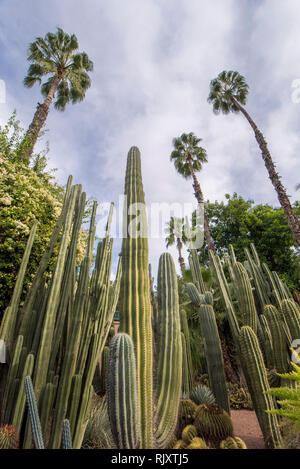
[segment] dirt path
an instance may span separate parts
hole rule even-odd
[[[233,422],[234,430],[234,434],[242,439],[246,444],[248,449],[264,449],[264,441],[262,433],[258,423],[256,415],[254,411],[244,410],[231,410],[231,417]]]

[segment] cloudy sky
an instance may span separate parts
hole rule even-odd
[[[73,174],[76,183],[81,183],[88,196],[97,199],[99,203],[118,200],[123,191],[127,151],[134,145],[141,149],[146,202],[194,203],[192,184],[178,175],[169,160],[173,138],[184,132],[193,132],[203,139],[202,144],[207,150],[208,161],[199,177],[205,197],[211,201],[224,199],[224,194],[236,192],[246,198],[277,205],[277,200],[249,125],[241,115],[215,116],[207,100],[210,80],[224,69],[236,70],[245,76],[250,87],[247,109],[262,130],[292,201],[296,199],[295,185],[300,182],[299,165],[300,133],[300,104],[296,86],[300,89],[300,51],[299,40],[300,6],[299,0],[145,0],[51,0],[41,2],[37,0],[0,0],[0,79],[6,83],[6,103],[0,103],[0,124],[4,124],[15,108],[24,128],[30,124],[37,102],[42,100],[38,85],[29,91],[23,87],[22,82],[27,69],[26,48],[34,38],[56,30],[57,26],[77,35],[81,50],[85,50],[93,61],[92,87],[88,90],[85,101],[74,106],[70,105],[63,114],[51,109],[47,123],[48,132],[46,138],[50,142],[49,167],[58,167],[57,178],[64,184],[69,174]],[[150,257],[156,271],[158,255],[165,250],[163,238],[150,240]],[[120,246],[119,240],[116,244],[116,255]]]

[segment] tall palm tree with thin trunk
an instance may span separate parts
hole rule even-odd
[[[179,137],[174,139],[173,142],[174,149],[171,154],[170,158],[174,163],[176,169],[185,179],[192,178],[193,180],[193,187],[195,192],[195,196],[199,205],[203,209],[204,221],[204,232],[206,241],[209,249],[212,249],[214,253],[216,250],[210,234],[209,224],[204,205],[204,197],[198,180],[196,176],[196,171],[201,171],[203,163],[207,162],[207,157],[206,150],[199,145],[201,139],[196,137],[192,132],[188,134],[184,133]]]
[[[236,113],[241,112],[245,117],[253,130],[257,142],[261,151],[262,157],[268,172],[271,181],[277,193],[278,199],[285,214],[296,244],[300,245],[300,225],[299,220],[292,207],[284,187],[277,172],[266,142],[262,133],[258,128],[256,124],[247,112],[243,106],[246,104],[249,87],[245,80],[245,78],[235,71],[224,71],[219,74],[217,78],[213,79],[210,84],[210,91],[208,101],[213,104],[213,109],[216,114],[221,112],[225,114],[232,112]]]
[[[182,255],[182,251],[183,245],[186,241],[186,237],[184,231],[184,219],[182,218],[171,217],[169,223],[168,221],[165,232],[169,235],[165,239],[167,248],[172,245],[176,244],[179,256],[178,259],[181,269],[182,275],[184,275],[185,269],[185,264],[184,259]]]
[[[45,99],[42,105],[39,102],[32,121],[29,127],[23,142],[23,151],[22,156],[25,161],[29,161],[40,132],[46,121],[52,101],[56,98],[54,105],[55,109],[63,112],[70,101],[74,104],[83,100],[87,90],[91,86],[91,81],[88,72],[93,71],[93,63],[85,52],[78,52],[79,45],[75,34],[69,35],[60,28],[57,28],[57,33],[47,33],[44,39],[39,37],[29,45],[27,60],[31,63],[24,81],[24,85],[29,88],[33,87],[35,83],[41,84],[41,93]],[[42,82],[45,77],[46,81]]]

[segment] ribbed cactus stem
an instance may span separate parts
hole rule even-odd
[[[291,340],[300,339],[300,308],[295,301],[290,299],[286,299],[281,302],[281,310],[283,318],[288,328],[291,335]]]
[[[30,233],[23,256],[17,277],[9,309],[7,309],[1,324],[0,331],[0,339],[8,342],[7,346],[9,349],[13,342],[15,329],[17,318],[17,313],[21,296],[23,289],[23,284],[27,266],[35,237],[36,232],[37,228],[37,221],[35,221],[31,229]]]
[[[233,265],[234,278],[235,282],[234,285],[236,294],[238,301],[239,308],[242,318],[243,325],[247,325],[251,327],[257,333],[257,315],[255,303],[253,295],[251,283],[246,270],[244,266],[240,262],[235,262]]]
[[[117,448],[122,449],[134,449],[138,448],[140,435],[139,432],[138,398],[137,387],[136,364],[133,341],[128,334],[123,333],[119,333],[111,340],[107,371],[107,392],[108,414],[112,432]]]
[[[271,305],[266,305],[264,308],[264,315],[266,319],[271,333],[273,346],[273,360],[274,366],[279,373],[284,373],[288,371],[290,359],[289,354],[289,344],[287,340],[286,336],[284,332],[284,324],[277,309]]]
[[[246,378],[250,380],[248,388],[249,387],[253,404],[264,437],[266,448],[275,448],[281,441],[281,437],[277,419],[277,417],[266,413],[266,410],[274,410],[274,404],[271,396],[264,394],[264,392],[270,389],[267,377],[266,369],[264,363],[258,340],[253,330],[248,326],[241,327],[240,338],[240,344],[244,365],[246,366],[247,372]]]
[[[38,412],[36,400],[30,376],[25,376],[25,388],[27,404],[28,405],[31,425],[31,429],[33,437],[34,442],[36,449],[45,449],[44,444],[41,426]]]
[[[181,394],[182,376],[182,351],[179,304],[177,281],[175,266],[171,254],[165,253],[160,256],[158,274],[158,307],[160,319],[160,323],[158,355],[158,359],[156,375],[156,387],[155,394],[157,402],[156,418],[157,430],[155,434],[157,447],[162,448],[166,448],[174,435],[177,423],[179,402]]]
[[[129,152],[127,161],[125,185],[124,222],[123,228],[122,261],[121,298],[120,330],[127,333],[131,336],[135,346],[137,366],[139,411],[141,438],[141,448],[153,448],[153,403],[152,399],[153,389],[152,325],[151,316],[150,282],[148,272],[148,249],[146,209],[142,181],[140,152],[137,147],[132,147]]]
[[[72,444],[70,428],[70,424],[69,420],[65,419],[64,421],[63,419],[62,436],[62,443],[63,449],[68,449],[66,450],[72,449]]]
[[[223,358],[220,339],[217,325],[213,308],[211,305],[201,305],[199,309],[199,315],[201,332],[203,339],[208,369],[209,379],[212,391],[217,401],[221,408],[230,413],[229,399],[226,384]]]

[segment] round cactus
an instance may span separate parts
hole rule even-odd
[[[199,436],[203,437],[206,441],[210,442],[219,446],[220,442],[230,436],[231,438],[233,435],[233,427],[231,419],[228,413],[222,409],[218,404],[213,404],[207,405],[203,404],[198,406],[195,413],[195,417],[194,424],[196,427]]]
[[[173,445],[173,449],[183,449],[187,448],[187,446],[184,442],[183,440],[177,440],[174,446]]]
[[[215,398],[213,394],[209,388],[207,386],[203,385],[197,385],[190,394],[190,398],[196,405],[207,404],[211,404],[215,403]]]
[[[247,447],[243,440],[237,437],[229,437],[227,438],[221,442],[220,447],[222,449],[247,449]]]
[[[185,427],[182,432],[182,439],[187,445],[190,444],[193,438],[197,437],[197,431],[195,426],[193,425],[189,425]]]
[[[180,400],[178,416],[178,437],[180,437],[184,428],[189,425],[193,424],[195,412],[197,407],[195,403],[191,400],[186,398],[184,398]]]
[[[0,449],[18,449],[19,441],[17,431],[15,427],[10,425],[5,425],[0,427]]]
[[[191,442],[187,447],[187,449],[209,449],[206,443],[202,438],[196,437],[194,438],[193,438]]]

